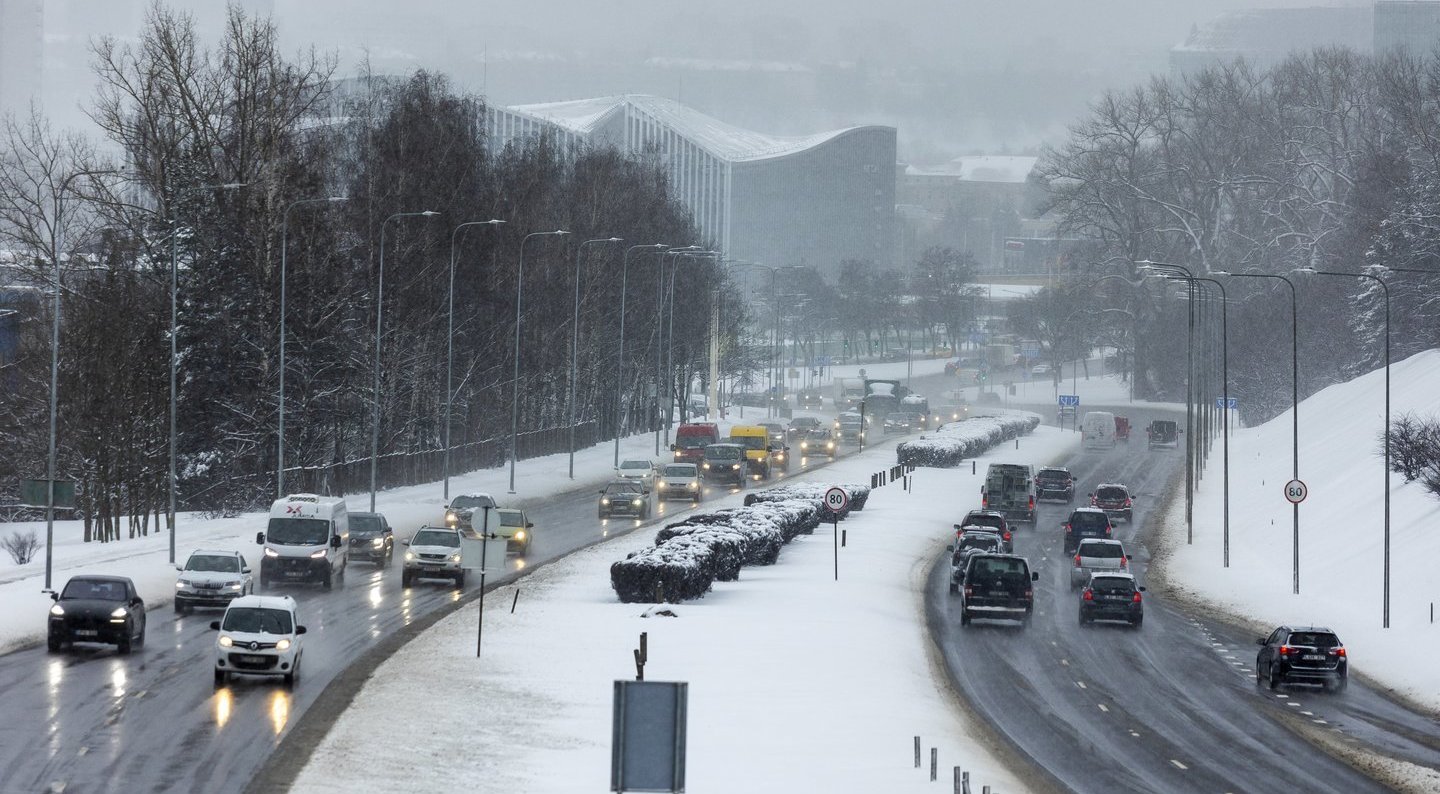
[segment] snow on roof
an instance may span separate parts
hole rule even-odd
[[[906,166],[906,176],[950,176],[962,181],[1007,183],[1024,183],[1038,161],[1037,156],[1008,156],[975,155],[958,157],[940,166],[928,167]]]
[[[858,127],[851,127],[805,136],[776,136],[744,129],[721,121],[667,98],[635,94],[628,94],[580,100],[513,106],[507,110],[556,124],[580,135],[589,135],[614,113],[638,113],[672,129],[718,158],[736,162],[781,157],[811,148]]]

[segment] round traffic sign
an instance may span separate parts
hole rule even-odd
[[[1290,502],[1294,504],[1298,504],[1304,501],[1308,494],[1308,489],[1305,483],[1298,479],[1293,479],[1285,484],[1284,488],[1285,498]]]
[[[832,512],[841,512],[847,507],[849,499],[848,494],[845,490],[839,487],[831,487],[825,492],[824,499],[825,507]]]

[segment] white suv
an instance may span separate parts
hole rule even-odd
[[[193,552],[183,566],[175,566],[180,573],[176,582],[174,609],[177,614],[185,614],[197,607],[226,607],[232,600],[253,593],[253,583],[251,570],[246,560],[238,551],[197,550]]]
[[[235,599],[228,606],[223,618],[210,624],[212,629],[220,632],[217,639],[214,669],[215,684],[223,684],[231,673],[282,676],[286,684],[293,684],[299,675],[303,649],[300,635],[306,634],[306,627],[298,624],[297,605],[291,596],[259,596],[251,595]]]
[[[461,534],[459,530],[426,526],[419,529],[405,544],[408,548],[404,555],[402,575],[402,586],[408,588],[417,578],[438,578],[453,579],[457,588],[464,588],[466,570],[462,567]]]

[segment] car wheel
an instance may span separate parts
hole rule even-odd
[[[1345,691],[1348,686],[1348,674],[1341,674],[1335,682],[1334,692],[1339,693]]]
[[[966,626],[970,624],[971,618],[968,612],[962,607],[960,611],[960,622],[962,626]]]
[[[331,590],[333,587],[333,571],[327,567],[322,580],[322,587],[326,590]]]
[[[227,671],[217,668],[213,672],[213,676],[214,684],[218,686],[222,685],[226,682],[228,675]]]
[[[1264,677],[1262,673],[1262,669],[1258,659],[1257,660],[1255,670],[1255,683],[1258,688],[1264,685]]]
[[[1282,677],[1272,663],[1268,670],[1268,686],[1273,691],[1278,690],[1282,683]]]
[[[47,634],[47,650],[52,653],[60,651],[62,647],[62,639],[57,635],[52,632]]]
[[[269,588],[269,579],[262,571],[262,573],[259,579],[260,586],[263,588]]]
[[[949,593],[953,595],[959,593],[959,588],[957,583],[951,582],[949,585]]]
[[[132,651],[132,637],[126,636],[121,638],[117,643],[117,652],[122,655],[129,655]]]
[[[1143,622],[1143,616],[1139,616],[1134,619],[1131,623],[1131,627],[1138,630],[1142,626]]]
[[[181,615],[185,614],[185,605],[182,599],[177,597],[174,602],[174,612]]]
[[[465,584],[466,575],[465,571],[461,571],[455,575],[455,583],[457,588],[463,589]]]
[[[407,588],[411,586],[412,582],[412,578],[411,574],[407,571],[402,572],[402,587]]]

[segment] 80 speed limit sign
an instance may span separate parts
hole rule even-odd
[[[1308,494],[1308,489],[1304,482],[1298,479],[1293,479],[1285,484],[1284,489],[1285,498],[1293,504],[1298,504],[1304,501]]]
[[[847,492],[843,489],[839,487],[831,487],[825,492],[824,499],[825,507],[832,512],[837,513],[843,511],[847,507],[849,498]]]

